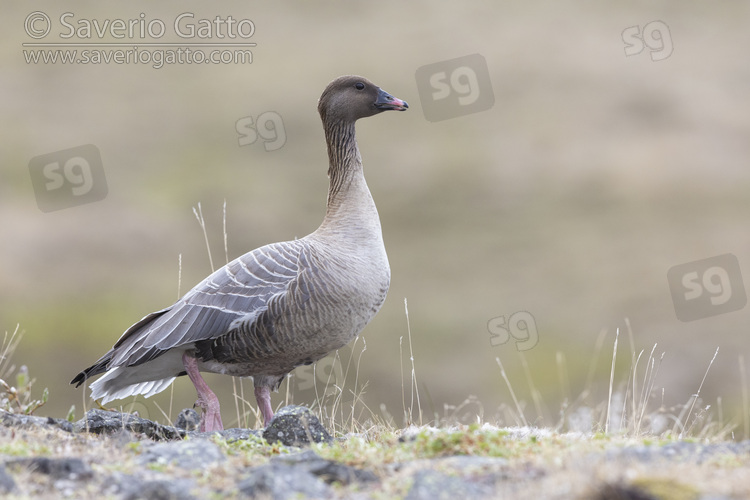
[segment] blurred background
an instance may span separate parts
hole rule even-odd
[[[341,74],[361,74],[411,105],[406,113],[387,113],[358,123],[358,138],[368,182],[379,209],[392,270],[392,285],[386,303],[356,345],[338,353],[344,368],[324,359],[317,372],[304,368],[272,401],[311,404],[325,372],[342,378],[353,352],[346,384],[353,387],[355,367],[362,417],[381,416],[403,426],[412,388],[409,331],[423,418],[514,422],[510,415],[517,412],[498,364],[500,359],[529,423],[557,426],[572,406],[598,408],[606,401],[615,334],[620,331],[614,388],[625,394],[635,356],[643,349],[640,371],[653,347],[658,367],[648,411],[686,403],[696,393],[717,347],[719,351],[700,391],[700,409],[710,405],[726,422],[743,423],[743,364],[750,356],[743,279],[738,269],[711,274],[713,258],[732,253],[746,277],[750,271],[750,67],[747,63],[749,4],[744,2],[514,2],[510,3],[358,2],[313,4],[297,2],[184,2],[178,6],[138,2],[106,4],[42,2],[4,5],[0,26],[0,332],[26,331],[12,362],[27,366],[38,394],[48,386],[49,402],[37,413],[63,418],[72,404],[82,413],[83,395],[67,382],[107,351],[126,328],[149,312],[168,306],[211,271],[203,233],[192,210],[200,203],[215,267],[263,244],[303,236],[316,228],[325,211],[327,157],[316,102],[328,82]],[[121,46],[66,46],[63,50],[137,51],[147,62],[70,64],[42,59],[61,47],[31,47],[23,43],[117,43]],[[191,43],[256,43],[252,48],[219,47],[227,63],[153,63],[154,54]],[[92,144],[101,157],[101,171],[89,179],[80,163],[65,169],[69,149]],[[232,379],[212,376],[207,379],[221,397],[227,425],[233,425]],[[186,378],[174,383],[174,409],[191,406],[196,394]],[[134,35],[95,31],[118,20],[134,20]],[[218,18],[246,21],[234,40]],[[157,19],[167,28],[161,37],[140,36],[140,27],[159,29]],[[252,62],[231,60],[241,50],[251,50]],[[152,399],[169,407],[170,391]],[[730,300],[722,307],[706,300],[720,296]],[[678,320],[679,308],[693,315],[689,321]],[[683,272],[668,280],[668,271],[677,265]],[[71,193],[77,185],[94,195]],[[228,248],[224,252],[224,203]]]

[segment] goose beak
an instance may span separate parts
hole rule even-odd
[[[381,89],[379,89],[377,98],[375,102],[375,107],[381,110],[393,110],[404,111],[409,107],[407,102],[400,99],[394,97]]]

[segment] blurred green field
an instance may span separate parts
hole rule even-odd
[[[633,347],[622,334],[616,373],[619,381],[628,379],[632,351],[666,353],[659,369],[651,410],[684,403],[698,388],[716,347],[721,348],[701,391],[701,407],[721,408],[723,419],[743,422],[741,359],[750,359],[749,308],[689,322],[677,320],[666,275],[670,267],[727,253],[735,254],[746,274],[750,268],[750,168],[750,69],[746,60],[750,8],[747,3],[686,4],[671,2],[600,3],[538,2],[456,4],[445,2],[310,4],[298,1],[281,3],[224,2],[220,7],[192,1],[180,5],[55,3],[5,4],[0,22],[0,159],[0,333],[19,324],[26,334],[13,361],[27,365],[39,388],[50,387],[50,400],[42,413],[61,416],[84,398],[66,382],[105,352],[131,323],[178,298],[178,255],[182,265],[182,294],[211,271],[202,234],[191,209],[201,203],[215,264],[224,264],[223,203],[227,206],[228,258],[266,243],[303,236],[316,228],[324,213],[327,159],[315,103],[326,84],[339,74],[360,73],[411,105],[406,113],[385,114],[357,124],[367,180],[379,209],[392,270],[392,286],[382,311],[363,333],[367,344],[359,366],[359,382],[368,381],[362,400],[376,415],[384,409],[399,421],[403,413],[402,386],[410,390],[404,302],[407,298],[416,371],[426,415],[464,419],[503,417],[511,400],[495,359],[500,357],[532,424],[556,425],[562,407],[580,396],[593,363],[592,405],[600,403],[607,392],[614,331],[632,327]],[[256,27],[252,64],[150,66],[141,64],[26,64],[24,21],[32,10],[45,11],[53,21],[69,11],[78,19],[173,19],[185,11],[210,20],[218,15],[252,19]],[[47,213],[38,209],[28,167],[32,157],[90,143],[100,150],[109,192],[102,201]],[[477,52],[487,60],[495,102],[490,110],[437,122],[426,121],[414,73],[423,66]],[[667,24],[674,51],[666,60],[653,61],[648,52],[626,57],[622,31],[658,20]],[[533,316],[540,341],[521,356],[513,342],[492,346],[488,322],[524,310]],[[266,151],[261,142],[239,147],[236,121],[270,111],[282,117],[287,142],[278,150]],[[195,394],[186,379],[175,385],[175,408],[191,405]],[[226,409],[232,408],[232,380],[211,377]],[[524,358],[546,409],[537,416],[523,363]],[[309,373],[294,380],[296,402],[312,402],[315,390],[296,387]],[[602,352],[595,356],[595,342],[606,331]],[[474,402],[455,411],[471,395]]]

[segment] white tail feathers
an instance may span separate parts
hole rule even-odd
[[[109,370],[90,385],[92,399],[97,400],[102,404],[106,404],[111,401],[137,395],[142,395],[147,398],[167,389],[179,373],[184,372],[182,361],[183,350],[177,349],[166,352],[154,360],[136,366],[126,367],[117,367]]]

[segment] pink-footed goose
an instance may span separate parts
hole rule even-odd
[[[201,375],[201,371],[253,378],[257,403],[266,426],[273,416],[269,390],[277,390],[285,376],[296,367],[312,363],[350,342],[380,310],[389,287],[390,271],[377,210],[366,183],[355,135],[355,121],[388,110],[406,111],[408,103],[390,95],[363,77],[343,76],[329,83],[319,100],[318,108],[324,127],[329,159],[329,187],[326,213],[322,223],[314,232],[300,239],[266,245],[237,258],[206,278],[172,306],[148,315],[127,329],[111,350],[90,367],[79,373],[71,382],[79,386],[93,375],[105,374],[91,384],[91,397],[103,403],[139,394],[149,397],[164,390],[179,376],[187,374],[199,394],[196,406],[203,409],[201,431],[223,430],[218,400]]]

